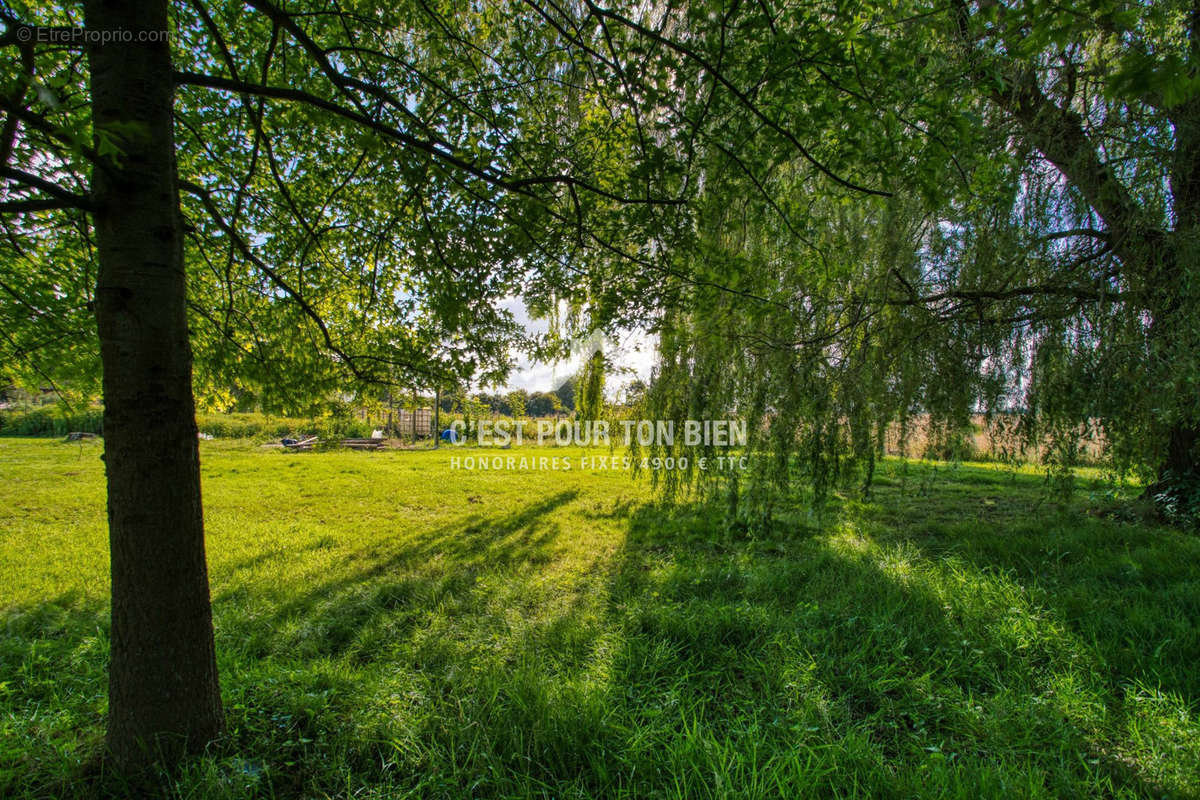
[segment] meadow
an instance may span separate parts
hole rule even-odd
[[[432,797],[661,798],[776,797],[1200,797],[1200,537],[1155,523],[1087,471],[1068,499],[1032,468],[884,460],[871,499],[840,498],[819,517],[794,508],[754,535],[723,524],[724,509],[698,504],[657,505],[647,482],[613,470],[451,470],[450,457],[472,450],[281,453],[241,441],[204,441],[201,446],[211,585],[228,736],[177,775],[160,777],[157,789],[170,797]],[[4,438],[0,448],[0,797],[90,797],[134,791],[101,768],[109,590],[101,442]]]

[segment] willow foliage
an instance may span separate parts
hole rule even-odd
[[[887,431],[906,432],[917,414],[948,444],[969,429],[973,413],[983,413],[1053,468],[1070,470],[1083,432],[1101,435],[1113,466],[1151,480],[1160,497],[1194,492],[1200,419],[1200,324],[1196,246],[1200,232],[1200,17],[1184,4],[959,4],[943,5],[738,6],[670,12],[655,27],[648,16],[625,30],[656,42],[690,88],[671,107],[690,125],[678,148],[695,147],[692,164],[700,183],[688,235],[670,242],[672,276],[659,290],[660,363],[648,401],[649,414],[674,419],[744,415],[750,420],[752,469],[733,489],[763,508],[782,490],[806,487],[819,499],[838,484],[868,486]],[[720,474],[695,470],[696,460],[716,453],[674,445],[665,450],[693,454],[693,470],[661,476],[668,494],[693,485],[707,492],[727,485]]]

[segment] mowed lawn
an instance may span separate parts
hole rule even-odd
[[[1200,786],[1200,537],[1139,520],[1082,479],[1070,502],[1048,494],[1042,475],[981,465],[957,467],[886,461],[871,501],[844,500],[819,517],[792,510],[754,536],[723,525],[724,507],[655,507],[649,485],[622,472],[451,470],[449,458],[483,451],[279,453],[244,443],[204,442],[202,446],[209,563],[229,738],[160,788],[179,797],[968,797],[1199,797]],[[44,440],[0,439],[0,797],[79,797],[124,791],[95,765],[104,729],[108,583],[101,447]],[[502,455],[546,455],[532,448]]]

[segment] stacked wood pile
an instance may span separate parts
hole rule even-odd
[[[345,438],[341,440],[341,444],[345,447],[358,450],[375,450],[380,449],[383,445],[385,441],[381,438]]]

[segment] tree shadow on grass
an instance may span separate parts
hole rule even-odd
[[[1122,730],[1121,719],[1106,719],[1087,704],[1110,700],[1109,684],[1094,678],[1112,665],[1109,640],[1079,640],[1054,614],[1028,598],[1026,589],[1009,575],[924,555],[919,549],[876,542],[837,519],[826,530],[780,529],[751,541],[725,536],[711,521],[718,516],[701,507],[667,512],[647,507],[633,518],[626,548],[611,585],[615,605],[624,610],[627,634],[619,670],[638,729],[654,728],[664,706],[679,710],[661,734],[687,751],[698,729],[712,748],[726,744],[725,773],[814,795],[862,792],[870,796],[922,796],[943,791],[1003,797],[1021,787],[1057,795],[1131,793],[1135,796],[1185,795],[1198,788],[1185,751],[1199,746],[1195,721],[1174,731],[1176,738],[1138,749],[1111,737]],[[698,758],[686,772],[698,792],[718,794],[721,771],[709,758]],[[1159,710],[1163,720],[1187,707],[1187,702]],[[785,755],[805,752],[803,764]]]
[[[585,518],[625,518],[624,546],[612,557],[597,557],[586,570],[595,592],[576,589],[555,606],[553,595],[523,596],[538,580],[539,560],[564,532],[551,525],[534,534],[536,515],[520,512],[498,530],[522,534],[516,542],[467,540],[457,547],[463,565],[402,593],[408,607],[443,610],[389,631],[396,649],[377,648],[388,636],[369,638],[379,659],[357,660],[348,648],[336,652],[356,664],[392,670],[378,685],[360,675],[335,691],[358,692],[339,717],[370,716],[357,725],[359,745],[344,748],[334,757],[366,781],[392,782],[394,790],[450,798],[469,785],[476,796],[928,796],[932,795],[1185,796],[1196,787],[1174,745],[1196,746],[1185,726],[1157,744],[1130,746],[1122,722],[1104,710],[1115,697],[1103,675],[1114,642],[1082,639],[1043,596],[1035,597],[1012,571],[931,554],[910,541],[902,525],[889,536],[868,533],[862,509],[833,513],[821,529],[781,526],[753,540],[730,534],[718,522],[722,512],[702,505],[667,508],[646,505],[579,514]],[[446,552],[439,532],[392,566],[406,570]],[[329,737],[332,717],[322,714],[301,731],[315,740]],[[396,591],[388,567],[362,573],[382,591]],[[493,557],[509,568],[501,582],[480,579]],[[308,774],[303,791],[331,790],[328,775]],[[527,624],[504,617],[510,608],[531,617]],[[1180,709],[1163,707],[1150,722]]]
[[[407,627],[418,622],[424,611],[473,591],[480,573],[495,570],[530,572],[546,562],[559,531],[558,524],[545,520],[546,516],[577,498],[579,492],[572,490],[557,493],[502,516],[473,513],[451,521],[411,539],[390,538],[341,554],[324,580],[299,586],[289,584],[285,601],[271,606],[269,612],[248,620],[237,614],[239,603],[247,599],[250,589],[237,585],[215,600],[216,608],[232,610],[239,619],[226,646],[242,648],[243,654],[261,658],[272,653],[302,654],[306,656],[336,656],[357,645],[361,658],[371,659],[370,647],[382,645],[379,632],[368,641],[358,640],[381,617],[389,617],[388,636],[403,637]]]
[[[220,766],[190,776],[226,796],[252,796],[263,792],[304,793],[292,777],[306,773],[297,761],[312,757],[318,737],[339,737],[337,714],[354,712],[362,693],[372,691],[351,668],[383,664],[427,622],[430,609],[440,609],[461,625],[488,604],[488,587],[478,585],[480,577],[496,571],[527,576],[552,557],[549,549],[561,531],[547,516],[578,497],[577,490],[559,491],[502,516],[473,512],[408,540],[386,539],[349,553],[325,581],[289,587],[285,603],[254,603],[251,590],[237,584],[214,598],[214,614],[230,737],[212,751]],[[4,615],[5,635],[0,655],[0,702],[13,719],[11,744],[0,749],[0,796],[60,794],[75,796],[121,796],[122,786],[93,772],[102,745],[109,618],[106,604],[72,594],[29,608],[9,608]],[[235,571],[259,569],[330,546],[330,540],[320,538],[296,548],[259,555],[231,567]],[[346,761],[355,762],[360,742],[344,742]],[[445,661],[461,660],[461,654],[448,652]],[[268,776],[264,769],[272,763],[278,774]]]
[[[1070,613],[1071,603],[1124,557],[1126,545],[1148,551],[1135,563],[1168,563],[1191,552],[1185,544],[1144,532],[1138,542],[1092,530],[1077,541],[1097,551],[1088,570],[1043,574],[1036,526],[1046,521],[1022,512],[981,525],[973,512],[928,504],[943,500],[936,485],[911,509],[884,494],[871,505],[844,504],[818,529],[782,524],[756,538],[736,537],[718,523],[724,513],[702,505],[572,507],[578,525],[621,523],[624,542],[562,572],[558,547],[583,530],[565,530],[555,513],[580,499],[574,491],[557,492],[503,516],[469,515],[409,539],[384,538],[333,562],[323,580],[289,588],[283,603],[247,607],[243,592],[227,591],[216,604],[230,739],[187,777],[179,793],[195,796],[315,796],[373,792],[380,796],[732,797],[811,796],[1188,796],[1197,786],[1181,764],[1196,741],[1193,716],[1151,741],[1127,741],[1114,709],[1123,684],[1179,681],[1181,651],[1163,650],[1159,660],[1122,661],[1122,641],[1107,626],[1153,626],[1186,610],[1195,561],[1173,573],[1155,572],[1143,612],[1126,611],[1134,592],[1100,599],[1111,622],[1098,629]],[[69,663],[91,623],[83,616],[64,627],[33,625],[35,635],[61,640],[49,657],[57,669]],[[103,689],[93,652],[82,649],[91,673],[79,695]],[[1187,709],[1168,703],[1147,712],[1154,726]],[[6,664],[28,657],[18,644]],[[30,700],[16,710],[30,717]]]
[[[860,508],[857,518],[863,529],[884,540],[918,549],[922,557],[1000,577],[1024,588],[1032,602],[1043,606],[1070,636],[1087,643],[1100,660],[1101,671],[1115,693],[1131,685],[1149,686],[1179,696],[1187,707],[1200,707],[1200,635],[1200,537],[1164,525],[1132,523],[1093,515],[1083,491],[1069,502],[1046,503],[1041,480],[1034,476],[1006,476],[995,470],[969,469],[949,478],[940,492],[961,493],[973,490],[972,501],[931,515],[930,505],[894,486],[880,489],[871,504]],[[981,478],[990,480],[996,491],[989,497],[977,491]]]
[[[0,797],[37,796],[71,796],[76,793],[63,786],[64,779],[84,778],[92,771],[103,741],[109,620],[107,605],[71,591],[37,605],[7,607],[3,613],[0,646]]]

